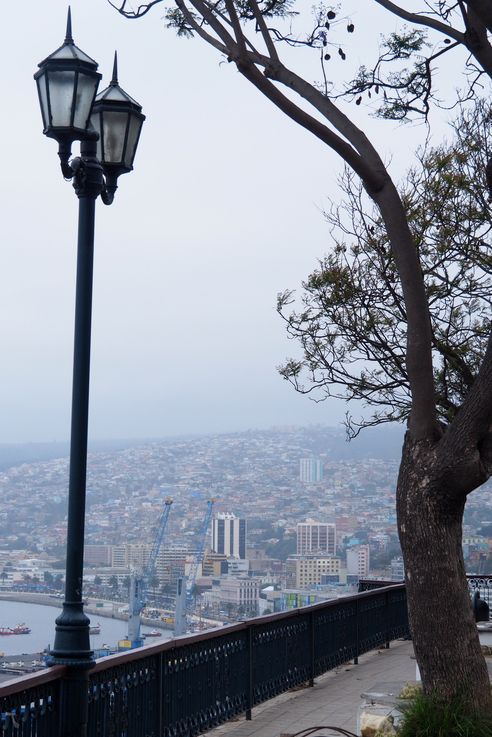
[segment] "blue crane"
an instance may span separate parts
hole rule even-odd
[[[141,613],[146,604],[147,592],[150,578],[154,573],[158,555],[163,541],[173,499],[167,497],[164,502],[164,508],[161,515],[156,535],[152,547],[148,561],[143,572],[139,574],[134,572],[131,577],[130,586],[129,616],[128,625],[128,639],[131,643],[131,647],[138,647],[144,643],[140,635]]]
[[[187,605],[190,609],[193,596],[193,592],[199,567],[203,562],[206,538],[212,515],[213,507],[216,500],[210,498],[207,502],[207,509],[197,536],[198,540],[197,549],[190,568],[186,583]]]
[[[197,535],[198,542],[196,551],[191,564],[189,573],[187,577],[178,580],[176,602],[174,636],[183,635],[188,630],[187,615],[193,614],[193,591],[196,581],[199,566],[203,563],[206,537],[212,515],[213,507],[216,499],[209,499],[207,502],[207,509]]]

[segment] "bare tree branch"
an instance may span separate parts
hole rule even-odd
[[[423,14],[415,13],[406,10],[390,0],[373,0],[378,4],[396,16],[413,24],[430,28],[452,38],[461,43],[464,43],[464,34],[458,31],[451,26],[441,22],[433,18]]]

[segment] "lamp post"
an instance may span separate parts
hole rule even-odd
[[[97,96],[101,74],[97,72],[97,63],[75,45],[72,36],[70,7],[65,40],[62,46],[41,62],[35,75],[44,127],[44,134],[58,141],[61,168],[64,178],[72,180],[79,204],[71,430],[65,596],[62,613],[56,620],[54,647],[50,654],[50,664],[67,666],[60,702],[60,737],[85,737],[87,729],[88,693],[88,672],[94,661],[89,639],[89,620],[83,610],[82,589],[85,513],[92,295],[95,203],[99,195],[106,205],[112,204],[119,175],[131,171],[144,117],[139,104],[118,85],[116,53],[111,84]],[[81,142],[80,156],[70,160],[72,143],[77,140]]]

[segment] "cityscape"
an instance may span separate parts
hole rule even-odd
[[[84,595],[121,602],[121,612],[127,612],[131,576],[146,571],[166,499],[172,500],[168,523],[147,582],[147,603],[155,618],[173,629],[177,583],[192,576],[194,617],[188,624],[190,630],[212,625],[218,625],[254,615],[277,612],[354,593],[361,578],[402,581],[404,573],[396,526],[395,497],[398,457],[388,457],[388,443],[346,444],[342,430],[322,426],[292,427],[146,442],[89,453],[85,547]],[[63,589],[67,519],[66,494],[68,463],[67,457],[11,465],[0,473],[0,523],[4,533],[0,541],[0,590],[52,594]],[[487,484],[471,498],[466,509],[463,544],[467,571],[478,575],[489,570],[492,559],[492,488]]]

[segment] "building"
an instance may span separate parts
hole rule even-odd
[[[400,556],[391,559],[390,565],[391,569],[391,580],[396,581],[405,581],[405,574],[403,558]]]
[[[242,559],[246,559],[246,520],[238,518],[233,514],[229,513],[219,513],[212,523],[212,551],[216,553],[222,554],[229,558],[233,557]]]
[[[211,551],[207,551],[204,556],[202,567],[202,575],[208,577],[218,577],[222,574],[226,574],[228,569],[227,558],[224,554],[215,553]]]
[[[135,569],[142,571],[144,570],[150,556],[151,548],[151,544],[142,544],[134,543],[132,544],[113,545],[111,549],[111,566],[116,567],[123,567]]]
[[[286,562],[287,580],[287,588],[303,589],[322,584],[322,576],[328,575],[338,575],[340,571],[340,559],[332,556],[308,555],[295,555],[288,558]]]
[[[275,611],[283,611],[300,608],[300,607],[307,606],[317,603],[319,600],[316,593],[296,590],[285,590],[281,592],[281,596],[275,609]]]
[[[234,609],[237,613],[254,612],[258,611],[260,590],[260,580],[246,576],[236,576],[228,575],[214,580],[210,591],[206,591],[203,595],[203,599],[205,603],[218,609],[226,611]]]
[[[297,524],[297,555],[302,555],[314,553],[324,553],[333,557],[336,553],[336,525],[333,523],[322,523],[309,520],[306,522]]]
[[[84,564],[89,566],[94,565],[111,566],[112,562],[112,546],[103,544],[99,545],[91,544],[86,544],[84,550]]]
[[[180,545],[165,547],[161,547],[156,560],[156,574],[159,579],[161,584],[165,584],[175,589],[178,579],[183,577],[189,572],[190,563],[192,552],[188,546]],[[201,568],[197,574],[201,576]]]
[[[320,482],[323,478],[323,466],[321,460],[313,458],[304,458],[300,460],[300,481],[306,483],[315,483]]]
[[[370,564],[370,550],[368,545],[357,545],[347,549],[347,573],[350,574],[357,575],[360,579],[369,576]]]

